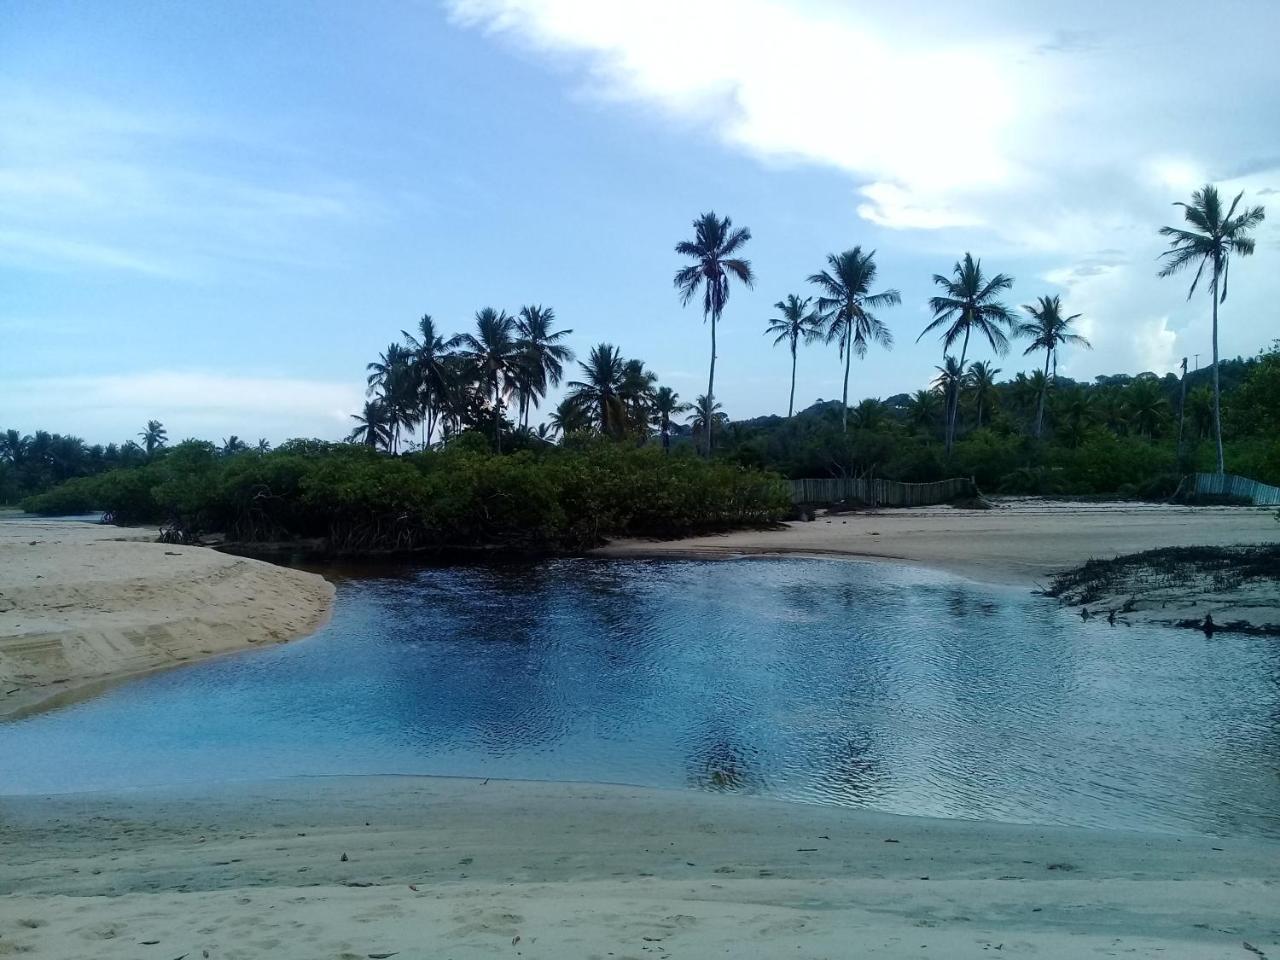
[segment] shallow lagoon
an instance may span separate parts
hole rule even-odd
[[[564,561],[497,567],[416,568],[340,580],[335,618],[309,639],[139,679],[85,703],[0,727],[0,793],[26,793],[301,775],[388,773],[595,781],[744,793],[913,814],[1187,832],[1280,837],[1280,642],[1086,622],[1023,590],[994,587],[908,566],[836,560],[756,558],[731,561]]]

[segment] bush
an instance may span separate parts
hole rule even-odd
[[[58,513],[96,508],[111,511],[119,522],[160,522],[183,535],[218,531],[244,543],[320,538],[336,553],[497,548],[523,552],[549,552],[581,549],[615,536],[675,536],[775,521],[791,510],[789,487],[780,477],[728,463],[604,441],[496,456],[465,437],[441,451],[392,457],[353,445],[287,445],[273,452],[222,457],[200,445],[182,445],[150,464],[71,482],[26,503],[33,512]]]

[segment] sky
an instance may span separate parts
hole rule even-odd
[[[933,334],[921,340],[934,273],[947,273],[966,250],[1015,279],[1010,307],[1059,293],[1095,349],[1064,351],[1059,371],[1075,378],[1209,362],[1209,297],[1185,298],[1189,279],[1158,280],[1159,227],[1181,217],[1172,204],[1206,181],[1272,208],[1253,257],[1235,264],[1220,331],[1223,356],[1252,355],[1280,334],[1280,5],[1273,0],[937,3],[918,0],[472,0],[296,3],[9,0],[0,4],[0,426],[71,432],[92,442],[125,441],[156,417],[174,438],[343,437],[364,398],[364,365],[427,312],[449,331],[468,329],[481,306],[551,305],[580,355],[603,340],[642,360],[687,400],[705,391],[710,336],[697,305],[682,308],[671,281],[693,218],[710,209],[749,229],[755,289],[734,288],[720,328],[716,396],[734,419],[786,410],[790,357],[762,334],[776,300],[813,291],[806,281],[833,251],[874,248],[883,287],[901,290],[903,305],[881,313],[897,342],[853,363],[850,400],[925,387],[943,355]],[[833,347],[808,347],[800,354],[797,406],[840,396],[841,364]],[[1035,365],[1017,349],[995,362],[1006,377]]]

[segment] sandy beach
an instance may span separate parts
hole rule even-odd
[[[1078,957],[1255,958],[1280,951],[1280,844],[908,818],[747,798],[590,785],[400,778],[341,778],[122,794],[0,800],[0,956],[42,957],[346,960],[395,956],[410,960],[504,956],[529,958],[874,957]]]
[[[334,587],[317,575],[219,553],[206,548],[158,544],[153,531],[72,522],[23,520],[0,522],[0,719],[85,696],[128,677],[215,655],[286,640],[309,633],[329,616]]]
[[[0,957],[323,960],[472,958],[929,957],[1280,958],[1280,843],[912,818],[727,795],[594,785],[383,777],[341,777],[45,797],[0,797]],[[141,542],[131,532],[83,524],[0,524],[0,666],[8,707],[109,679],[307,632],[326,614],[333,588],[318,577],[196,548]],[[665,543],[617,543],[601,552],[610,556],[715,556],[787,552],[904,560],[995,582],[1033,586],[1051,573],[1091,558],[1167,545],[1254,543],[1274,539],[1276,524],[1267,511],[1018,503],[984,513],[939,508],[842,516],[765,531]]]
[[[609,557],[719,557],[759,554],[795,554],[893,560],[936,568],[984,582],[1041,588],[1056,574],[1094,559],[1107,559],[1162,547],[1217,546],[1275,543],[1280,536],[1274,509],[1126,503],[1078,503],[1032,499],[1004,499],[991,510],[961,510],[946,506],[865,511],[787,523],[774,530],[744,531],[672,541],[631,540],[614,542],[594,552]],[[1128,621],[1173,624],[1212,612],[1218,624],[1239,620],[1256,626],[1280,624],[1280,584],[1252,584],[1216,597],[1207,590],[1150,591],[1142,597],[1116,596],[1093,606],[1098,610],[1123,607]]]

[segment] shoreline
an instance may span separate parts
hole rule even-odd
[[[219,553],[204,547],[168,545],[155,542],[153,531],[66,521],[6,521],[0,525],[0,723],[83,700],[132,679],[192,662],[307,636],[325,623],[333,610],[334,586],[318,575]]]
[[[399,953],[402,957],[605,957],[797,956],[972,957],[994,950],[1066,960],[1097,951],[1144,957],[1242,957],[1245,941],[1272,955],[1280,941],[1273,894],[1280,881],[1280,842],[920,818],[739,796],[587,784],[402,777],[339,777],[0,800],[0,943],[35,960],[89,953],[104,959],[162,955],[267,956],[289,960]]]
[[[1091,559],[1108,559],[1165,547],[1253,545],[1275,543],[1280,533],[1271,508],[1213,507],[1128,503],[1080,503],[1026,499],[997,500],[993,510],[971,511],[947,506],[869,510],[783,523],[778,529],[742,531],[670,541],[618,540],[590,552],[591,556],[620,559],[717,559],[753,556],[806,556],[894,562],[935,569],[979,583],[1046,590],[1054,576],[1081,566]],[[1280,622],[1280,584],[1270,583],[1215,595],[1160,596],[1148,605],[1130,603],[1123,612],[1128,623],[1178,627],[1212,612],[1217,623],[1241,621],[1258,628]],[[1119,613],[1127,596],[1113,604]]]

